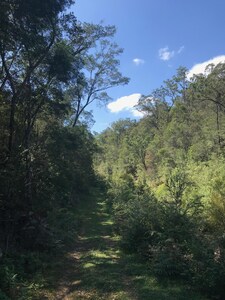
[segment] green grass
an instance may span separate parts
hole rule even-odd
[[[75,244],[74,248],[58,260],[47,273],[49,285],[45,290],[45,299],[65,299],[69,300],[73,299],[112,300],[161,300],[166,299],[173,300],[206,300],[206,298],[200,295],[189,286],[178,282],[169,282],[159,283],[151,273],[149,267],[135,255],[124,254],[119,247],[120,237],[113,232],[113,222],[109,212],[103,195],[97,196],[94,193],[91,200],[81,203],[77,215],[80,221],[80,232],[78,232],[79,239]]]

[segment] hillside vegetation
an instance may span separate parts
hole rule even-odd
[[[122,236],[121,247],[130,253],[139,253],[146,261],[157,278],[161,280],[171,278],[188,282],[209,296],[221,299],[225,298],[225,254],[224,250],[225,242],[224,230],[225,202],[225,160],[224,156],[225,136],[225,64],[209,65],[205,73],[188,80],[188,71],[184,68],[179,68],[176,75],[164,82],[162,86],[150,94],[141,98],[137,107],[145,116],[139,121],[127,120],[119,120],[97,137],[98,144],[100,149],[96,159],[96,168],[109,184],[109,202],[113,210],[117,229]]]

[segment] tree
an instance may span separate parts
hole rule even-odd
[[[119,65],[119,60],[116,58],[124,51],[116,44],[111,42],[103,35],[95,41],[95,45],[93,49],[86,54],[83,59],[83,66],[82,71],[72,84],[69,91],[69,95],[73,102],[74,113],[73,118],[73,127],[77,125],[78,120],[82,114],[85,110],[92,102],[97,101],[101,103],[106,103],[110,98],[107,92],[107,90],[115,86],[127,84],[129,81],[129,79],[121,74],[118,69]],[[108,32],[107,38],[111,38],[115,32],[115,28],[112,26]],[[91,31],[95,28],[90,27]]]
[[[113,86],[128,82],[127,78],[123,77],[117,68],[119,64],[117,57],[122,51],[118,46],[109,41],[115,32],[114,26],[96,25],[78,22],[74,15],[65,11],[72,4],[73,0],[36,0],[32,1],[18,0],[3,0],[1,4],[2,8],[0,18],[0,123],[0,162],[1,166],[0,175],[1,182],[0,205],[0,231],[2,238],[2,247],[7,249],[13,239],[23,228],[18,224],[21,218],[28,220],[35,214],[45,216],[57,201],[57,195],[64,195],[66,200],[69,193],[76,193],[91,181],[90,176],[82,176],[86,181],[79,178],[80,174],[92,174],[92,139],[86,128],[82,130],[79,125],[77,129],[71,127],[74,122],[69,123],[72,115],[77,120],[88,104],[95,100],[108,99],[104,91]],[[55,193],[58,179],[62,184],[61,193]],[[42,199],[46,200],[46,213],[41,207]],[[80,102],[80,92],[83,100],[86,95],[87,105]],[[56,173],[54,177],[52,172],[55,167]],[[58,156],[58,165],[54,160]],[[82,162],[83,170],[80,164],[79,158]],[[57,146],[59,135],[61,139]],[[49,147],[50,140],[53,147]],[[74,157],[75,152],[80,155]],[[78,149],[79,140],[81,149]],[[49,193],[52,197],[46,198]],[[71,189],[67,188],[71,183]]]
[[[192,89],[194,93],[196,100],[200,103],[202,107],[206,105],[209,110],[213,111],[215,115],[214,124],[216,125],[213,131],[217,138],[215,144],[217,144],[221,150],[223,146],[224,134],[224,125],[223,118],[225,110],[225,90],[224,86],[225,80],[225,63],[221,63],[215,66],[211,64],[206,67],[205,74],[196,75],[193,79]]]
[[[149,129],[149,125],[148,120],[149,119],[145,118],[141,120],[130,129],[127,133],[124,139],[122,153],[124,161],[126,161],[128,166],[127,166],[130,170],[134,169],[138,169],[142,170],[147,171],[147,165],[146,160],[147,148],[150,142],[153,135]]]
[[[30,127],[32,122],[31,117],[33,113],[30,108],[34,105],[31,98],[32,90],[33,76],[43,63],[56,40],[59,23],[59,13],[63,11],[72,1],[63,0],[57,1],[52,1],[48,0],[43,3],[37,0],[32,2],[26,1],[10,0],[12,1],[3,1],[2,5],[4,9],[0,19],[1,33],[0,39],[1,39],[0,55],[1,59],[0,64],[2,72],[0,87],[0,91],[7,94],[10,105],[9,130],[8,149],[10,155],[13,145],[13,140],[15,133],[15,115],[18,104],[26,99],[27,107],[27,116],[26,140],[29,140]],[[35,112],[39,104],[34,109]]]

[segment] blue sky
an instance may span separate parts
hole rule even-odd
[[[120,47],[124,48],[124,52],[120,58],[120,71],[126,76],[130,78],[130,83],[125,86],[112,88],[109,93],[112,98],[112,103],[105,107],[92,106],[95,122],[92,131],[101,132],[113,122],[121,118],[131,118],[138,117],[136,112],[132,107],[137,101],[138,97],[142,94],[146,95],[151,93],[152,90],[160,86],[164,80],[168,79],[176,73],[176,69],[180,66],[184,66],[196,73],[200,72],[204,69],[202,63],[225,61],[225,0],[168,0],[76,0],[73,10],[78,20],[95,23],[103,21],[105,25],[116,25],[117,31],[114,40]]]

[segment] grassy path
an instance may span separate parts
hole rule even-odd
[[[181,285],[169,284],[159,285],[155,279],[149,275],[149,271],[145,265],[138,261],[136,257],[129,255],[124,255],[119,248],[119,237],[113,234],[113,223],[107,209],[103,196],[101,196],[96,201],[85,203],[85,206],[79,209],[79,218],[82,222],[80,228],[79,238],[74,250],[68,253],[65,258],[59,261],[54,275],[55,285],[51,291],[46,292],[44,299],[73,300],[89,299],[94,300],[152,300],[160,300],[164,299],[175,300],[189,299],[194,300],[206,299],[195,294],[191,289]]]

